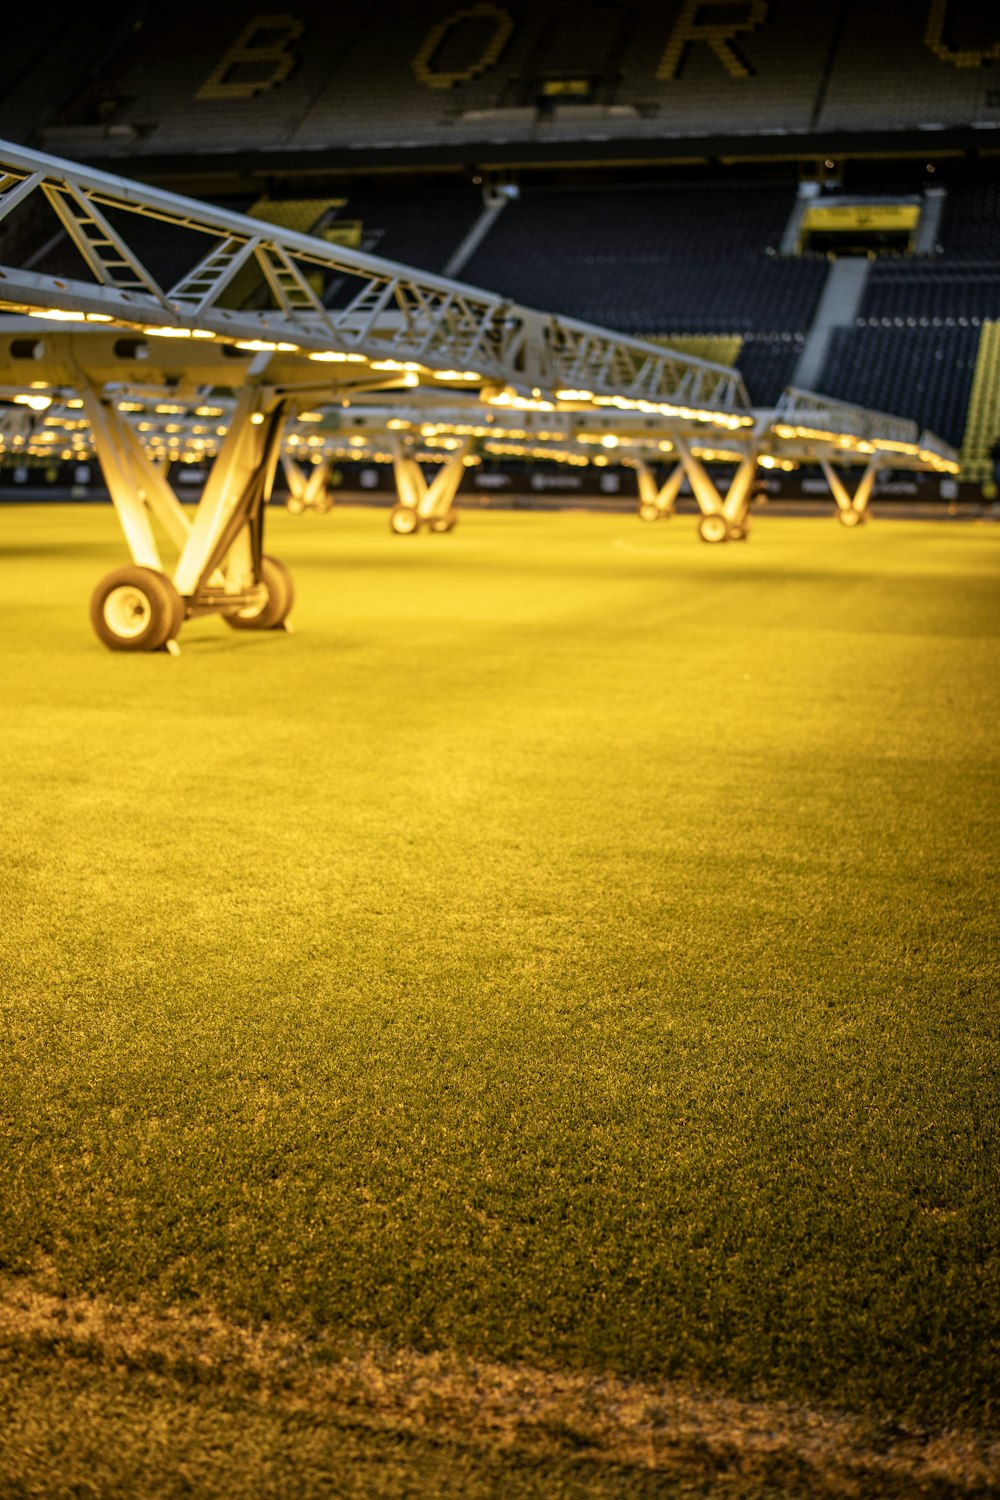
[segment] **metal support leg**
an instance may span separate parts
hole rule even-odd
[[[89,382],[80,381],[80,389],[96,452],[134,563],[139,566],[162,571],[163,565],[152,525],[153,515],[161,523],[173,544],[182,550],[189,537],[190,523],[164,475],[143,450],[137,435],[124,420],[111,400]]]
[[[270,496],[279,453],[284,420],[283,408],[275,408],[265,415],[267,398],[260,386],[248,385],[240,392],[228,432],[214,462],[174,576],[175,585],[182,596],[193,599],[209,590],[212,596],[250,592],[259,584],[262,549],[263,508]],[[201,605],[211,607],[207,598],[201,600]]]
[[[636,465],[639,499],[638,514],[645,521],[654,521],[672,516],[675,512],[676,500],[685,476],[684,462],[677,463],[663,486],[658,488],[653,470],[646,464],[640,461]]]
[[[418,462],[407,452],[400,461],[400,497],[402,502],[413,508],[418,514],[427,489],[423,473]]]
[[[111,650],[178,653],[176,638],[186,616],[186,605],[164,568],[152,522],[157,519],[171,542],[182,552],[191,534],[188,520],[162,469],[145,454],[137,434],[125,423],[113,401],[81,373],[78,383],[96,451],[132,557],[132,566],[119,568],[99,581],[91,597],[91,620],[98,638]]]
[[[473,439],[467,439],[440,468],[429,485],[418,463],[398,440],[394,443],[393,460],[398,500],[390,516],[390,527],[399,534],[412,534],[423,524],[436,533],[450,531],[455,524],[453,505],[464,471],[464,461],[473,447]]]
[[[289,491],[288,510],[296,515],[310,509],[322,512],[328,511],[332,506],[328,485],[331,469],[329,461],[323,460],[306,471],[296,460],[284,454],[281,461]]]
[[[874,460],[867,465],[853,495],[849,494],[840,476],[826,457],[819,459],[819,463],[838,507],[838,518],[843,525],[852,528],[861,524],[867,519],[868,509],[879,466]]]
[[[756,453],[750,452],[741,459],[729,487],[723,506],[723,513],[728,524],[728,535],[730,540],[745,540],[748,533],[747,518],[752,487],[756,474]]]
[[[473,446],[472,438],[465,440],[460,447],[452,452],[448,459],[439,469],[431,483],[427,486],[419,507],[421,521],[427,524],[432,531],[440,532],[449,531],[455,526],[454,501],[464,473],[465,461]]]
[[[746,520],[752,484],[756,469],[756,453],[745,453],[723,498],[701,461],[692,454],[686,440],[677,436],[675,444],[702,514],[698,530],[702,540],[711,543],[720,543],[730,539],[744,539],[747,533]]]
[[[390,527],[395,533],[403,535],[416,533],[420,525],[419,508],[424,486],[422,473],[399,439],[393,441],[393,466],[397,497],[397,501],[390,515]]]
[[[723,500],[716,487],[700,460],[693,456],[686,441],[679,436],[674,439],[676,448],[682,465],[691,485],[695,498],[703,517],[722,516],[723,508]]]

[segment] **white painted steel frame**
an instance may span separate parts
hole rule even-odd
[[[429,486],[420,470],[418,427],[433,426],[438,434],[451,429],[468,437],[471,424],[479,438],[510,436],[501,423],[511,423],[536,445],[536,456],[587,455],[576,424],[615,434],[616,458],[636,468],[640,511],[649,520],[671,513],[686,473],[703,515],[722,515],[735,525],[745,520],[749,494],[745,470],[738,470],[724,496],[700,459],[700,449],[680,422],[672,424],[673,442],[660,439],[661,425],[631,414],[579,413],[487,415],[474,402],[450,409],[422,403],[435,401],[437,392],[408,392],[405,405],[384,406],[385,394],[360,393],[347,418],[334,409],[317,429],[299,427],[299,440],[313,439],[315,464],[307,473],[287,452],[283,462],[295,508],[330,508],[327,485],[331,458],[345,455],[344,443],[366,438],[364,457],[380,449],[393,453],[399,503],[424,519],[450,513],[466,459],[476,445],[473,437],[451,459],[435,453],[443,468]],[[905,441],[916,434],[915,424],[812,397],[804,404],[801,392],[791,392],[774,417],[780,427],[792,411],[827,427],[805,426],[799,436],[776,436],[764,413],[746,439],[713,438],[713,447],[739,465],[748,455],[767,468],[774,453],[820,464],[845,525],[866,514],[877,472],[889,465],[915,470],[952,462],[943,443],[933,450]],[[148,460],[131,424],[120,418],[114,401],[106,393],[101,408],[111,414],[91,423],[95,445],[104,464],[113,494],[137,489],[159,497],[160,512],[186,520],[169,487]],[[178,413],[174,401],[166,418],[156,415],[164,393],[124,386],[114,392],[147,428],[147,441],[164,442],[164,433],[192,426],[192,411]],[[658,487],[650,464],[667,451],[680,459],[662,487]],[[7,410],[9,428],[23,442],[31,430],[31,414]],[[843,446],[850,426],[905,451],[877,451],[859,435]],[[864,466],[852,495],[834,465]],[[233,421],[233,401],[213,395],[227,426]],[[131,467],[127,483],[114,484],[122,465]],[[91,386],[87,404],[91,410],[100,393]],[[89,334],[82,340],[98,342],[107,335]],[[188,407],[206,398],[189,394]],[[330,419],[347,423],[330,428]]]
[[[557,400],[568,389],[615,401],[645,402],[736,425],[750,422],[748,397],[738,372],[587,325],[518,306],[501,297],[39,153],[0,142],[0,223],[34,200],[46,202],[82,258],[81,274],[67,277],[0,265],[0,308],[27,313],[60,313],[87,322],[111,322],[147,333],[186,334],[192,343],[222,341],[261,352],[233,381],[240,394],[193,520],[183,537],[173,503],[82,363],[73,370],[134,562],[163,571],[150,516],[152,510],[175,532],[180,553],[171,578],[188,611],[228,607],[260,586],[264,507],[273,482],[290,389],[264,384],[270,357],[298,359],[289,384],[300,392],[336,388],[335,367],[356,360],[384,373],[384,384],[444,379],[490,382],[501,397]],[[188,232],[189,264],[172,286],[161,285],[128,235],[133,216]],[[462,473],[451,464],[421,493],[422,475],[411,459],[396,464],[422,518],[449,511]],[[262,279],[274,305],[265,311],[223,305],[235,278],[252,267]],[[316,274],[337,276],[354,291],[344,307],[327,307],[314,286]],[[330,377],[322,382],[309,356],[329,359]]]
[[[296,458],[284,453],[281,458],[281,464],[289,491],[289,509],[298,512],[309,510],[328,511],[333,503],[328,487],[331,473],[331,464],[326,458],[320,459],[306,470]]]
[[[750,402],[739,373],[733,368],[695,359],[585,323],[526,308],[488,292],[40,153],[0,141],[0,222],[35,195],[48,201],[92,274],[92,281],[0,266],[0,305],[15,310],[50,308],[107,318],[134,327],[166,327],[233,340],[291,344],[304,353],[359,354],[370,359],[423,364],[428,372],[458,369],[523,390],[585,389],[595,395],[647,401],[746,417]],[[209,238],[210,245],[171,287],[161,286],[120,225],[112,227],[106,209],[150,219]],[[255,266],[270,292],[275,307],[267,311],[226,308],[221,298],[240,271]],[[327,308],[309,279],[318,272],[347,279],[354,291],[345,307]]]
[[[420,523],[447,519],[452,513],[455,498],[462,480],[466,459],[472,452],[474,440],[467,437],[440,466],[431,481],[427,481],[417,459],[407,445],[396,437],[392,444],[394,473],[400,505],[405,509],[414,511]]]
[[[860,520],[866,516],[879,468],[883,466],[876,457],[866,465],[853,493],[849,492],[840,476],[826,457],[820,457],[819,463],[837,505],[841,519],[848,518],[847,524],[852,524],[849,518],[856,517]]]
[[[777,427],[786,426],[810,429],[836,436],[847,436],[861,440],[882,440],[917,444],[921,437],[920,429],[914,421],[860,406],[789,385],[782,394],[774,410],[773,425]],[[941,452],[946,452],[948,447],[928,433],[929,446],[934,445]]]
[[[685,477],[685,469],[682,461],[676,464],[662,486],[658,485],[652,468],[644,460],[635,460],[635,466],[639,499],[639,512],[643,519],[660,519],[674,514],[677,499]]]
[[[654,412],[672,427],[677,452],[704,516],[721,516],[731,528],[744,521],[765,424],[754,420],[739,372],[583,323],[528,309],[487,292],[0,141],[0,222],[34,199],[46,201],[80,256],[92,280],[0,266],[0,309],[59,312],[145,331],[188,335],[193,357],[198,337],[261,350],[260,357],[232,379],[242,389],[191,527],[182,542],[173,581],[190,609],[229,602],[258,584],[264,511],[279,453],[287,403],[294,392],[332,391],[339,384],[332,369],[353,359],[385,372],[384,384],[468,380],[494,396],[607,407]],[[795,438],[815,445],[841,512],[863,515],[874,479],[874,459],[847,508],[828,443],[859,452],[883,450],[918,462],[950,461],[945,445],[910,422],[791,388],[781,399],[770,423],[767,440]],[[151,567],[156,551],[147,505],[177,531],[179,509],[81,366],[78,377],[98,451],[135,561]],[[124,214],[187,231],[200,249],[170,288],[159,283],[120,222]],[[428,487],[411,455],[397,454],[396,469],[401,498],[424,518],[450,511],[462,466],[449,463]],[[735,476],[723,497],[688,439],[703,419],[744,431]],[[266,311],[224,306],[225,292],[251,267],[268,290],[273,307]],[[314,284],[317,272],[350,284],[354,292],[343,307],[326,307]],[[271,356],[293,366],[280,389],[275,371],[266,385]],[[323,382],[305,360],[328,356],[331,378]]]

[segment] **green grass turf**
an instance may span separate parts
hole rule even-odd
[[[996,977],[1000,527],[887,521],[850,534],[827,520],[761,519],[748,546],[701,546],[689,518],[645,528],[630,517],[470,513],[451,537],[390,538],[384,513],[344,509],[324,518],[272,516],[269,546],[297,577],[296,636],[233,634],[214,618],[185,626],[180,660],[105,653],[86,623],[89,590],[124,554],[110,508],[0,507],[3,1072],[0,1267],[27,1274],[40,1265],[66,1291],[212,1305],[228,1316],[346,1327],[403,1345],[696,1383],[938,1424],[995,1425],[1000,1368]]]

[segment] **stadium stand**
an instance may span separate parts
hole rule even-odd
[[[226,5],[207,7],[181,2],[170,7],[93,7],[75,21],[99,36],[82,68],[70,75],[64,41],[26,48],[17,87],[0,104],[0,132],[66,154],[158,157],[183,153],[356,151],[506,143],[555,144],[590,140],[689,141],[704,137],[799,137],[819,132],[1000,127],[1000,94],[989,66],[1000,56],[994,9],[963,0],[892,0],[803,7],[794,0],[638,0],[632,4],[570,4],[568,0],[409,4],[404,0],[350,0],[335,7],[297,0],[279,14]]]
[[[958,124],[995,125],[1000,119],[1000,96],[991,66],[1000,56],[1000,41],[995,8],[964,0],[916,5],[910,0],[881,0],[877,6],[857,0],[844,10],[844,21],[815,118],[818,127],[827,130],[924,130],[930,133]]]
[[[86,81],[112,66],[126,44],[137,8],[98,0],[84,8],[79,6],[13,7],[3,15],[3,46],[0,50],[0,135],[19,141],[39,140],[42,129],[62,116],[69,101],[77,98]]]
[[[975,260],[991,259],[1000,265],[1000,182],[992,181],[957,184],[950,189],[945,200],[941,226],[942,248],[948,257]]]
[[[1000,322],[990,322],[984,325],[980,337],[961,455],[963,473],[969,481],[982,482],[991,479],[990,449],[1000,436]]]
[[[744,339],[737,362],[753,403],[758,406],[770,406],[775,404],[783,391],[792,381],[803,350],[803,334],[757,334]]]
[[[981,330],[971,327],[909,328],[859,328],[835,329],[817,387],[827,395],[900,414],[936,431],[945,440],[960,447],[965,428]]]
[[[720,333],[803,331],[808,325],[826,270],[826,260],[781,258],[776,251],[795,196],[787,187],[636,186],[618,189],[529,189],[502,216],[463,272],[466,279],[488,285],[515,299],[633,332]]]
[[[872,324],[904,323],[909,326],[978,322],[986,318],[1000,316],[1000,259],[992,262],[966,262],[956,265],[946,261],[918,259],[876,263],[869,276],[860,314],[860,321]]]
[[[481,214],[483,206],[480,194],[470,187],[452,191],[385,193],[351,193],[326,223],[329,230],[345,225],[357,226],[357,248],[430,271],[440,272]]]

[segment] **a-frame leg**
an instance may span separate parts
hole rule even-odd
[[[636,463],[637,485],[639,494],[638,515],[643,521],[652,522],[672,516],[675,512],[677,498],[685,477],[685,470],[682,462],[677,463],[663,485],[658,487],[653,469],[642,461]]]
[[[853,528],[863,523],[868,518],[868,510],[879,466],[875,459],[868,463],[852,496],[848,491],[842,479],[826,457],[820,459],[820,465],[838,507],[838,518],[842,525]]]
[[[743,453],[724,497],[720,492],[700,459],[693,454],[685,439],[678,437],[676,441],[677,450],[702,514],[698,529],[702,540],[713,544],[746,538],[748,529],[747,520],[753,481],[756,473],[757,455],[754,449]]]
[[[283,454],[281,462],[289,492],[287,508],[292,514],[299,514],[306,510],[315,510],[323,514],[331,509],[333,503],[329,488],[331,467],[328,460],[322,460],[306,470],[297,460]]]
[[[263,552],[264,513],[274,480],[284,425],[284,409],[260,385],[249,385],[241,392],[229,428],[192,517],[181,506],[160,469],[146,455],[137,434],[123,421],[112,402],[95,387],[84,384],[82,392],[97,452],[132,555],[132,566],[117,570],[99,583],[91,601],[91,619],[98,637],[112,650],[149,651],[173,647],[183,619],[196,614],[220,613],[238,629],[286,628],[293,599],[292,583],[285,567]],[[155,517],[179,552],[173,572],[164,567],[153,526]]]
[[[439,468],[429,485],[418,462],[398,439],[394,445],[393,461],[398,500],[390,516],[390,528],[398,534],[412,534],[423,526],[436,533],[450,532],[454,527],[457,519],[454,509],[454,500],[462,480],[466,459],[473,446],[473,439],[466,439]]]
[[[120,414],[113,399],[89,382],[80,381],[80,389],[97,456],[134,563],[161,571],[163,566],[151,519],[156,518],[178,550],[184,548],[190,533],[189,519],[167,480],[163,469],[150,458],[141,445],[138,435]]]

